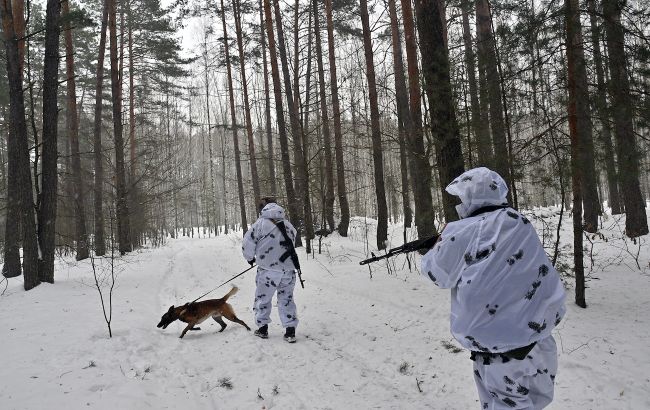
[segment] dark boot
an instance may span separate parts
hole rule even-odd
[[[262,326],[256,330],[255,329],[254,335],[259,337],[263,339],[267,339],[268,337],[268,325],[264,325]]]
[[[296,342],[295,333],[295,328],[293,327],[287,327],[285,332],[284,339],[285,340],[289,343],[294,343]]]

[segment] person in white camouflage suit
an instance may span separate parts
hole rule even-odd
[[[250,228],[244,236],[242,248],[244,258],[252,265],[257,262],[256,289],[253,309],[255,314],[255,320],[258,328],[253,334],[264,339],[268,338],[268,325],[271,321],[270,316],[271,312],[273,295],[277,292],[277,305],[281,323],[285,330],[284,339],[291,343],[295,342],[295,331],[298,324],[297,308],[294,301],[293,292],[296,282],[296,271],[290,255],[294,245],[296,236],[296,231],[292,224],[286,219],[284,209],[276,203],[273,197],[264,197],[260,206],[261,210],[259,218]],[[283,224],[290,243],[288,243],[277,224]]]
[[[486,168],[476,168],[463,173],[446,187],[447,192],[460,198],[461,204],[456,207],[460,220],[447,224],[436,244],[422,258],[422,274],[441,288],[451,289],[451,331],[456,340],[471,353],[481,409],[524,409],[537,410],[546,407],[553,399],[555,377],[557,370],[557,348],[551,332],[565,314],[565,292],[558,274],[546,254],[532,225],[527,218],[507,205],[506,200],[508,189],[504,180],[496,173]]]

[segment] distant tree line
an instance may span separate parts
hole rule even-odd
[[[3,143],[0,148],[4,213],[4,276],[24,274],[26,289],[53,278],[54,253],[73,253],[79,259],[106,253],[106,218],[116,218],[118,250],[124,254],[147,244],[158,245],[168,237],[220,235],[245,228],[256,216],[260,196],[277,195],[286,206],[308,253],[316,235],[334,231],[347,237],[354,215],[377,219],[376,248],[387,247],[389,223],[403,223],[405,233],[424,237],[437,232],[439,222],[457,219],[454,199],[443,190],[450,181],[469,167],[488,166],[501,174],[510,186],[509,203],[518,208],[557,205],[573,208],[576,302],[584,307],[583,232],[597,233],[605,201],[613,214],[626,214],[626,234],[632,239],[649,233],[645,205],[650,193],[650,40],[650,6],[637,2],[603,1],[439,0],[232,0],[180,2],[165,10],[157,0],[133,0],[71,3],[48,1],[44,11],[36,4],[13,0],[1,6],[6,65],[0,75]],[[196,41],[182,54],[178,32],[182,28]]]

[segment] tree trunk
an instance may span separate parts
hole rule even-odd
[[[410,113],[413,126],[412,134],[407,132],[408,144],[409,167],[411,175],[411,184],[415,206],[415,223],[417,227],[419,238],[428,237],[435,233],[435,217],[431,192],[432,182],[431,168],[427,151],[425,147],[421,104],[422,98],[420,84],[420,72],[418,64],[417,45],[415,29],[415,22],[411,0],[401,0],[405,39],[405,46],[407,57]]]
[[[294,217],[294,225],[297,230],[296,239],[296,247],[301,247],[301,232],[305,222],[305,216],[303,211],[304,201],[304,196],[308,188],[308,184],[306,166],[304,159],[302,144],[302,127],[299,116],[298,111],[297,97],[292,90],[285,40],[280,8],[278,0],[273,0],[274,6],[275,21],[278,38],[277,43],[277,47],[280,60],[284,83],[284,88],[290,120],[291,129],[293,140],[293,151],[296,168],[295,173],[296,191],[304,195],[296,195],[296,213]]]
[[[40,178],[39,169],[40,157],[42,145],[39,141],[39,129],[36,123],[36,107],[34,87],[35,82],[32,75],[32,59],[29,52],[29,42],[26,46],[27,53],[26,66],[26,80],[29,98],[29,119],[33,140],[34,152],[34,156],[31,162],[32,171],[34,178],[34,190],[36,209],[36,223],[37,237],[39,236],[38,215],[38,209],[40,208],[42,199],[40,191]],[[39,272],[42,258],[39,259]],[[38,239],[40,247],[40,236]]]
[[[94,119],[93,138],[94,160],[95,175],[94,173],[94,250],[96,256],[102,256],[106,253],[103,205],[104,159],[102,145],[102,121],[103,101],[102,97],[103,89],[104,63],[106,44],[106,34],[108,15],[108,0],[103,0],[103,8],[96,74]]]
[[[303,147],[305,162],[309,172],[309,161],[310,157],[309,148],[310,148],[309,141],[309,119],[311,111],[310,106],[310,101],[312,94],[311,84],[312,76],[312,60],[313,41],[312,37],[313,33],[313,11],[310,3],[305,6],[308,13],[308,26],[307,49],[307,61],[305,79],[305,101],[304,105],[301,105],[301,116],[303,131]],[[299,53],[296,51],[295,66],[299,67]],[[295,70],[295,74],[299,74],[299,70]],[[296,36],[298,35],[298,30],[295,30]]]
[[[488,128],[482,123],[481,112],[477,88],[476,76],[475,57],[473,49],[473,44],[469,21],[469,15],[471,8],[471,0],[464,0],[461,5],[463,34],[465,56],[465,60],[470,98],[471,118],[471,126],[474,133],[477,148],[478,166],[492,167],[493,161],[492,144]]]
[[[220,139],[221,145],[221,164],[223,192],[222,191],[223,211],[223,217],[224,235],[228,235],[228,217],[227,196],[228,192],[226,182],[226,170],[225,139],[225,132],[223,132]],[[215,235],[218,235],[219,231],[219,227],[216,221],[216,215],[215,218]],[[224,118],[224,124],[226,121]],[[224,112],[225,115],[225,109]]]
[[[510,174],[510,160],[506,136],[500,80],[495,47],[495,40],[492,33],[491,21],[488,0],[476,0],[477,35],[478,45],[478,58],[479,70],[485,73],[487,97],[489,104],[489,120],[492,133],[492,138],[494,153],[494,170],[501,175],[510,187],[512,183],[512,178]],[[508,201],[512,203],[512,189],[508,194]]]
[[[597,81],[597,87],[595,95],[595,103],[601,126],[600,139],[604,155],[604,166],[606,173],[609,194],[608,201],[612,214],[622,214],[623,210],[621,205],[618,184],[618,178],[614,154],[614,144],[612,138],[612,133],[606,94],[607,92],[604,75],[603,60],[600,43],[601,33],[599,24],[597,20],[597,14],[595,0],[587,0],[587,5],[589,12],[594,63]]]
[[[26,23],[24,13],[25,15],[25,5],[24,0],[11,0],[12,9],[13,23],[14,31],[18,40],[18,56],[19,66],[22,72],[24,66],[25,56],[25,27]]]
[[[278,131],[280,143],[281,156],[287,200],[290,217],[299,216],[299,209],[296,200],[296,194],[294,189],[287,137],[282,98],[282,89],[277,58],[275,38],[273,27],[273,22],[270,0],[263,0],[264,6],[266,30],[268,39],[272,78],[274,91],[276,112],[276,118],[278,126]]]
[[[7,140],[7,194],[5,222],[4,261],[2,272],[6,278],[11,278],[20,276],[22,272],[20,253],[20,208],[21,204],[19,186],[16,164],[16,154],[15,139],[12,133],[11,125],[9,125]]]
[[[335,156],[337,176],[337,188],[341,217],[338,227],[338,231],[341,236],[347,237],[350,218],[350,213],[347,192],[344,163],[343,150],[343,141],[339,100],[334,37],[334,31],[332,11],[332,0],[325,0],[325,7],[327,22],[329,63],[331,96],[332,100],[332,116],[334,124],[335,148]]]
[[[308,21],[307,66],[305,90],[306,94],[305,102],[306,112],[300,100],[299,75],[299,26],[298,22],[299,14],[299,0],[296,0],[294,37],[295,41],[294,46],[294,94],[296,97],[297,110],[300,104],[301,143],[302,147],[302,165],[304,176],[303,210],[305,218],[305,235],[306,239],[305,250],[307,254],[311,253],[311,240],[315,238],[311,201],[309,170],[308,121],[309,115],[310,83],[311,75],[311,48],[312,50],[311,35],[312,31],[311,26],[312,22],[311,17],[311,7],[307,6],[309,17]]]
[[[7,77],[9,85],[10,115],[9,119],[10,125],[7,143],[8,155],[8,168],[13,171],[11,176],[15,177],[17,181],[19,218],[22,229],[23,263],[24,285],[25,290],[29,290],[40,284],[38,269],[39,254],[34,213],[34,207],[27,128],[19,53],[18,40],[14,31],[14,25],[12,11],[7,1],[1,1],[0,6],[0,13],[3,29],[3,39],[5,44],[6,54]],[[15,267],[11,265],[10,269],[4,270],[9,276],[15,276]]]
[[[22,272],[20,254],[20,233],[20,187],[17,174],[15,145],[10,143],[12,129],[9,123],[9,132],[7,144],[7,199],[6,203],[7,209],[5,217],[4,263],[2,271],[4,276],[8,278],[20,276]],[[12,14],[13,20],[12,24],[16,38],[20,38],[24,36],[24,2],[21,0],[16,0],[11,3],[13,9]],[[18,62],[21,74],[24,58],[24,41],[18,41]]]
[[[409,191],[408,166],[406,155],[406,143],[412,137],[413,129],[413,124],[408,103],[408,95],[404,70],[400,33],[395,0],[388,0],[388,4],[391,24],[391,33],[395,82],[396,99],[398,122],[398,132],[400,163],[402,206],[405,227],[411,227],[412,216],[410,204]]]
[[[442,11],[440,2],[433,0],[421,0],[416,3],[416,9],[425,91],[430,104],[431,132],[435,142],[438,168],[445,217],[447,221],[452,221],[458,218],[455,208],[458,200],[445,192],[445,187],[456,177],[464,171],[462,152],[459,130],[454,110],[454,99],[451,86],[448,51],[445,45],[441,20]]]
[[[225,18],[225,10],[223,0],[221,0],[221,12],[224,41],[225,60],[227,69],[228,86],[229,92],[230,105],[233,140],[234,146],[235,162],[239,202],[242,227],[243,233],[247,232],[248,227],[246,215],[246,210],[243,186],[243,180],[241,166],[240,153],[238,137],[238,127],[236,119],[236,112],[233,85],[232,72],[229,51],[229,47],[227,29]]]
[[[577,0],[565,0],[567,30],[567,74],[569,95],[568,108],[569,128],[571,140],[571,160],[573,196],[574,270],[576,280],[575,303],[584,308],[586,307],[585,292],[583,254],[582,198],[581,174],[581,139],[585,134],[581,127],[585,126],[584,121],[580,121],[581,114],[579,104],[584,103],[577,100],[580,96],[577,71],[576,53],[574,49],[581,38],[579,34],[579,12]]]
[[[212,128],[210,112],[210,98],[209,75],[208,50],[207,45],[207,33],[204,33],[203,54],[204,69],[206,116],[207,128],[208,150],[209,178],[210,187],[207,191],[207,199],[205,199],[205,212],[207,216],[207,221],[208,230],[210,230],[211,224],[214,224],[216,234],[218,231],[218,222],[216,206],[218,199],[216,193],[216,186],[214,166],[214,157],[212,135]],[[222,196],[225,204],[226,198],[226,191],[224,185],[224,191]],[[227,210],[224,205],[224,216]],[[205,147],[203,150],[205,155]],[[224,179],[225,181],[225,172]]]
[[[363,34],[364,51],[366,64],[370,108],[371,114],[371,127],[372,153],[374,169],[375,185],[375,191],[377,199],[377,213],[378,217],[377,236],[377,245],[378,249],[385,249],[387,245],[387,233],[388,213],[386,199],[384,175],[380,122],[380,117],[377,94],[372,45],[367,0],[360,0],[361,15]]]
[[[122,118],[121,85],[119,69],[116,18],[117,11],[116,0],[109,0],[109,18],[108,23],[109,27],[110,47],[110,64],[113,113],[113,120],[115,155],[116,179],[116,189],[117,201],[116,205],[117,231],[119,252],[123,255],[131,250],[129,214],[125,176],[124,149]]]
[[[320,109],[324,147],[325,169],[325,189],[323,210],[325,219],[331,231],[335,230],[334,211],[334,203],[335,199],[334,186],[333,163],[331,145],[331,137],[326,94],[326,87],[324,75],[322,48],[320,29],[320,24],[318,4],[318,0],[312,0],[314,21],[315,44],[319,87]]]
[[[236,28],[237,43],[238,47],[243,92],[245,116],[251,171],[251,176],[253,188],[254,198],[256,206],[260,203],[260,194],[259,179],[257,167],[256,151],[255,151],[253,131],[248,93],[247,76],[246,77],[245,59],[243,43],[243,32],[241,20],[240,0],[232,1]]]
[[[648,225],[644,202],[641,193],[639,179],[639,159],[640,155],[637,148],[633,127],[633,111],[625,49],[624,31],[621,22],[621,10],[623,3],[613,0],[603,0],[603,12],[605,23],[607,47],[609,57],[611,106],[613,114],[620,182],[620,186],[626,213],[626,234],[632,238],[648,234]]]
[[[271,189],[271,195],[277,196],[276,175],[273,154],[273,139],[271,121],[270,94],[270,88],[268,70],[266,36],[264,25],[264,20],[262,0],[259,1],[260,24],[262,53],[263,61],[264,92],[265,110],[265,126],[267,141],[269,178],[269,182]]]
[[[135,185],[134,187],[136,177],[137,167],[137,159],[136,155],[137,147],[135,132],[136,131],[135,110],[135,97],[134,74],[133,43],[133,24],[131,3],[129,0],[128,5],[128,41],[129,63],[129,135],[130,169],[131,182],[130,187],[132,196],[136,194]],[[130,202],[135,204],[135,201]]]
[[[79,141],[79,120],[77,112],[76,87],[74,64],[74,50],[72,40],[72,28],[68,20],[65,25],[64,30],[66,57],[67,94],[66,123],[70,141],[71,155],[74,214],[76,250],[76,260],[82,260],[88,258],[89,254],[86,228],[84,198]],[[64,1],[61,6],[64,18],[70,15],[69,5],[69,1]]]
[[[39,276],[41,281],[54,283],[54,264],[56,240],[56,222],[58,195],[58,85],[60,19],[61,3],[56,0],[48,0],[46,8],[46,22],[44,67],[43,84],[43,135],[41,177],[41,200],[38,211],[38,231],[39,243],[42,256],[39,265]]]
[[[573,87],[571,91],[575,93],[575,105],[580,158],[579,157],[580,185],[582,195],[584,214],[584,230],[593,233],[598,230],[598,217],[600,213],[600,208],[597,189],[597,182],[594,159],[594,152],[592,128],[590,113],[589,94],[584,56],[584,49],[578,4],[578,0],[565,0],[567,24],[567,61],[572,63]]]
[[[302,129],[305,130],[301,119],[303,119],[302,102],[300,98],[300,89],[299,85],[300,75],[300,66],[299,68],[300,60],[299,56],[300,44],[299,30],[300,28],[300,22],[299,18],[300,14],[300,0],[294,0],[293,36],[293,91],[294,101]],[[302,133],[304,136],[305,132]]]

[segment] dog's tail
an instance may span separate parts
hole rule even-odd
[[[222,298],[224,302],[228,300],[231,296],[235,295],[238,291],[239,290],[237,286],[233,286],[231,290]]]

